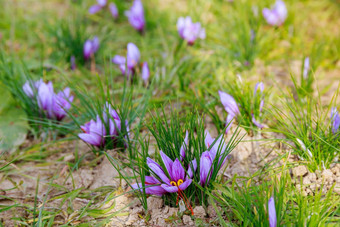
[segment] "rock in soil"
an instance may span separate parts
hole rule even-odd
[[[160,198],[154,197],[150,197],[148,198],[147,199],[147,203],[148,209],[152,210],[154,209],[158,209],[163,207],[163,200]]]
[[[194,216],[200,218],[204,218],[206,215],[206,213],[203,207],[201,206],[196,206],[193,211],[194,212]]]
[[[292,172],[295,177],[298,177],[303,176],[308,173],[308,170],[306,166],[302,165],[301,165],[299,166],[298,166],[292,169]]]
[[[190,216],[186,215],[183,215],[182,221],[183,219],[183,224],[185,224],[187,226],[194,226],[194,223]]]

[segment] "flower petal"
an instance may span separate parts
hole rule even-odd
[[[276,215],[275,202],[273,197],[271,197],[268,202],[268,206],[269,222],[269,226],[272,227],[276,227],[277,225],[277,219]]]
[[[114,3],[110,3],[109,5],[109,9],[112,15],[115,19],[117,19],[119,15],[117,7]]]
[[[96,146],[100,146],[101,144],[101,140],[100,136],[98,140],[98,136],[92,135],[94,134],[81,133],[77,135],[79,136],[78,137],[85,142],[91,145]]]
[[[162,184],[161,187],[169,193],[174,193],[178,191],[178,187],[176,186],[171,186],[167,184]]]
[[[187,179],[178,187],[183,191],[192,183],[192,179]]]
[[[98,5],[93,5],[89,8],[88,12],[91,14],[94,14],[98,12],[102,9],[102,6]]]
[[[171,175],[172,171],[173,162],[167,155],[162,152],[164,151],[160,151],[160,154],[163,162],[169,175]]]
[[[173,164],[172,167],[171,179],[172,180],[176,182],[181,179],[182,180],[184,180],[185,175],[185,171],[180,162],[177,158],[176,159]]]
[[[169,184],[170,184],[170,180],[169,179],[165,174],[163,170],[159,165],[159,164],[154,161],[148,157],[147,160],[147,164],[149,167],[151,171],[152,176],[160,178],[162,182]]]
[[[211,175],[212,161],[210,157],[210,155],[209,151],[206,151],[202,153],[200,160],[200,184],[203,186],[207,185],[209,181]]]
[[[240,114],[238,107],[238,105],[235,100],[232,96],[224,92],[220,91],[219,92],[221,102],[223,105],[227,113],[234,115],[232,116],[238,116],[236,115]]]

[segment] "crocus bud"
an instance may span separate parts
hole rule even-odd
[[[276,215],[275,202],[273,197],[271,197],[268,202],[268,206],[269,222],[269,226],[272,227],[276,227],[277,225],[277,219]]]
[[[111,13],[115,20],[116,19],[117,19],[119,15],[118,10],[115,4],[114,3],[110,3],[109,5],[109,9]]]
[[[75,56],[71,56],[70,61],[71,66],[71,70],[75,70],[76,68],[76,61]]]
[[[70,95],[70,88],[66,87],[62,92],[61,90],[58,94],[54,95],[53,110],[53,114],[56,119],[56,120],[61,121],[67,114],[67,109],[68,111],[71,107],[71,103],[73,102],[74,97]]]
[[[240,112],[237,104],[234,98],[230,95],[224,92],[220,91],[219,90],[219,94],[221,102],[225,109],[227,113],[232,114],[230,115],[236,116],[240,114]]]
[[[99,40],[97,36],[96,36],[91,40],[92,39],[86,40],[86,42],[84,44],[83,53],[85,60],[87,60],[89,59],[91,55],[95,54],[99,48]]]
[[[140,52],[138,48],[135,44],[132,43],[128,43],[127,48],[127,67],[132,70],[133,69],[137,66],[140,60]]]
[[[107,4],[107,0],[97,0],[98,5],[102,7],[103,7]]]
[[[208,151],[206,151],[202,153],[200,160],[200,184],[203,186],[207,185],[209,182],[211,175],[212,169],[212,165],[213,161],[210,156],[210,152]]]
[[[334,106],[331,111],[331,119],[332,129],[332,133],[335,134],[338,132],[339,132],[340,124],[340,116],[336,108]]]
[[[277,0],[272,9],[264,8],[262,12],[264,17],[268,24],[272,25],[273,26],[279,26],[283,24],[287,17],[287,9],[284,2],[280,0]]]
[[[98,12],[102,9],[102,6],[98,5],[93,5],[89,8],[88,12],[91,14],[94,14]]]
[[[120,133],[121,129],[121,121],[119,116],[115,109],[107,102],[104,107],[103,116],[104,122],[109,124],[109,131],[111,136],[116,136]]]
[[[24,92],[28,97],[33,98],[34,96],[34,92],[31,86],[31,82],[30,81],[26,81],[22,88]]]
[[[195,41],[197,38],[204,39],[205,39],[206,36],[205,31],[202,27],[201,29],[201,25],[199,22],[195,23],[194,24],[189,16],[185,17],[187,18],[180,17],[177,22],[177,26],[178,32],[181,38],[185,40],[186,40],[189,45],[193,45]]]
[[[306,79],[308,78],[308,75],[310,66],[310,62],[309,57],[306,57],[304,61],[303,72],[303,78]]]
[[[147,62],[144,62],[142,68],[142,79],[143,79],[145,83],[147,83],[149,78],[150,74],[149,68]]]
[[[118,55],[116,55],[112,60],[112,61],[114,64],[119,65],[119,67],[123,75],[125,75],[126,71],[126,58],[122,56]]]
[[[38,105],[42,112],[44,112],[48,118],[52,119],[54,117],[53,113],[53,109],[54,95],[53,86],[52,82],[47,83],[49,84],[43,83],[41,83],[38,89],[37,97],[37,101]]]
[[[135,0],[130,10],[126,11],[125,14],[128,18],[129,22],[137,31],[142,32],[144,31],[145,25],[144,11],[143,6],[141,0]]]
[[[254,98],[256,96],[258,88],[259,90],[260,88],[260,92],[262,95],[264,90],[264,86],[263,82],[259,82],[257,83],[256,83],[254,91]]]

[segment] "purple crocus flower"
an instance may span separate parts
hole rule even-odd
[[[92,14],[94,14],[101,10],[107,3],[107,0],[97,0],[97,4],[96,5],[92,5],[89,9],[89,13]]]
[[[96,53],[99,48],[99,40],[97,36],[95,36],[92,40],[90,39],[85,42],[84,45],[83,51],[84,59],[87,60],[93,55]]]
[[[186,40],[189,45],[193,45],[195,41],[197,38],[204,39],[205,39],[206,35],[205,33],[205,29],[201,28],[201,24],[199,22],[195,23],[192,22],[191,17],[187,16],[186,18],[182,17],[179,18],[177,22],[177,26],[178,32],[181,38],[185,40]]]
[[[37,98],[37,102],[40,109],[46,114],[47,118],[52,119],[53,119],[54,115],[53,116],[53,112],[54,94],[52,81],[47,84],[43,82],[44,83],[41,83],[38,89]]]
[[[239,115],[240,113],[238,106],[234,98],[230,95],[224,92],[220,91],[219,90],[219,94],[221,102],[225,109],[228,114],[226,122],[226,125],[228,125],[226,131],[227,134],[232,124],[233,119]]]
[[[304,61],[303,70],[303,78],[306,79],[308,78],[308,75],[310,66],[310,62],[309,57],[306,57]]]
[[[262,96],[264,90],[264,86],[263,82],[259,82],[257,83],[256,83],[254,91],[254,98],[256,96],[258,88],[259,90],[260,88],[260,92]]]
[[[99,4],[102,8],[103,7],[107,4],[107,0],[97,0],[98,6]]]
[[[71,66],[71,70],[75,70],[76,68],[76,61],[75,56],[71,56],[70,61]]]
[[[260,82],[256,83],[254,91],[254,99],[256,99],[257,91],[259,88],[260,90],[261,99],[259,109],[260,115],[261,117],[262,108],[263,110],[264,101],[263,96],[264,86],[263,82]],[[258,128],[262,129],[265,127],[262,124],[257,121],[253,113],[252,114],[252,120],[253,124],[257,126]]]
[[[331,111],[331,119],[332,129],[332,133],[335,134],[338,132],[339,132],[340,124],[340,116],[336,108],[334,106]]]
[[[131,43],[128,43],[127,48],[127,56],[126,58],[122,56],[118,55],[114,56],[114,57],[112,60],[113,63],[119,65],[119,67],[123,75],[129,76],[134,74],[135,70],[136,66],[137,67],[140,60],[140,52],[138,48],[135,44]]]
[[[137,67],[140,60],[140,52],[138,48],[135,44],[131,43],[128,43],[127,48],[127,67],[132,70],[136,67]]]
[[[209,148],[211,158],[212,160],[213,161],[219,152],[219,162],[221,162],[222,157],[227,148],[227,144],[226,144],[222,134],[217,140],[214,144],[215,138],[210,137],[212,136],[210,134],[206,129],[205,134],[205,144],[207,148],[208,150]],[[227,158],[226,156],[222,163],[222,167],[225,162]],[[213,147],[210,148],[210,146],[214,143]]]
[[[105,127],[101,120],[99,116],[97,115],[96,121],[92,120],[91,121],[86,123],[85,125],[81,126],[83,133],[78,134],[78,137],[88,144],[95,146],[99,148],[103,147],[105,142],[105,136],[106,134]]]
[[[271,197],[268,202],[268,206],[269,222],[269,226],[272,227],[276,227],[277,225],[277,219],[276,215],[275,202],[273,197]]]
[[[262,12],[265,19],[266,19],[267,23],[273,26],[279,26],[283,24],[287,17],[287,9],[284,2],[280,0],[277,0],[275,4],[272,8],[273,9],[264,8]]]
[[[143,6],[141,0],[134,0],[132,7],[131,6],[130,10],[126,11],[125,14],[128,18],[130,24],[138,31],[142,33],[143,31],[144,33],[145,24],[144,11]]]
[[[110,3],[109,5],[109,9],[111,13],[115,20],[116,19],[117,19],[119,15],[117,7],[114,3]]]
[[[68,87],[63,90],[65,91],[60,91],[59,93],[54,95],[53,106],[53,114],[55,118],[59,121],[61,121],[65,116],[66,118],[67,112],[65,112],[71,108],[71,103],[73,102],[74,96],[71,96],[70,93],[70,87],[69,89]]]
[[[146,62],[144,62],[142,68],[142,79],[143,79],[145,83],[147,83],[150,75],[149,66],[148,68],[148,63]]]
[[[89,12],[90,14],[94,14],[98,12],[104,8],[107,4],[107,0],[97,0],[97,4],[95,5],[93,5],[89,8]],[[110,3],[108,6],[109,9],[112,15],[115,19],[117,19],[119,14],[118,15],[118,10],[115,4],[114,3]]]
[[[204,186],[208,185],[211,175],[213,167],[212,168],[213,161],[211,157],[211,153],[210,151],[206,151],[202,153],[200,160],[200,183],[203,187]]]
[[[62,91],[57,94],[54,93],[53,85],[52,82],[44,83],[41,78],[40,80],[33,83],[34,87],[31,87],[31,82],[27,81],[24,85],[23,90],[27,96],[33,99],[36,98],[39,109],[45,114],[47,118],[51,119],[55,119],[60,121],[67,115],[66,111],[70,108],[74,97],[70,95],[70,89],[66,88]]]
[[[109,124],[109,135],[113,136],[117,136],[121,130],[121,121],[119,116],[115,109],[107,102],[104,108],[103,115],[103,119],[106,124]]]
[[[227,147],[222,135],[217,139],[214,145],[210,148],[210,146],[214,143],[215,139],[213,139],[208,131],[206,129],[205,134],[205,144],[208,149],[211,149],[202,153],[200,160],[200,183],[203,187],[204,186],[208,185],[211,177],[211,174],[214,168],[213,165],[215,159],[218,155],[218,167],[221,168],[224,164],[228,157],[223,154],[226,151]]]
[[[118,55],[116,55],[112,60],[112,61],[114,64],[119,65],[119,67],[123,75],[125,75],[126,71],[126,58],[122,56]]]
[[[188,175],[186,175],[186,172],[181,163],[177,158],[173,161],[165,154],[161,150],[160,153],[165,168],[165,171],[160,165],[153,160],[147,157],[147,164],[151,171],[151,176],[147,177],[145,182],[146,186],[152,186],[145,188],[146,193],[149,194],[162,195],[168,193],[175,193],[179,192],[179,194],[187,188],[192,182],[193,172],[197,171],[196,170],[197,166],[197,163],[195,168],[195,159],[192,164],[194,171],[189,164],[188,171]],[[135,189],[142,190],[142,184],[135,184],[131,186]]]

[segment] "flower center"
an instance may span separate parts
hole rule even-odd
[[[170,184],[173,186],[177,186],[177,187],[181,185],[183,182],[182,178],[181,180],[180,178],[177,182],[177,184],[175,181],[171,181]]]

